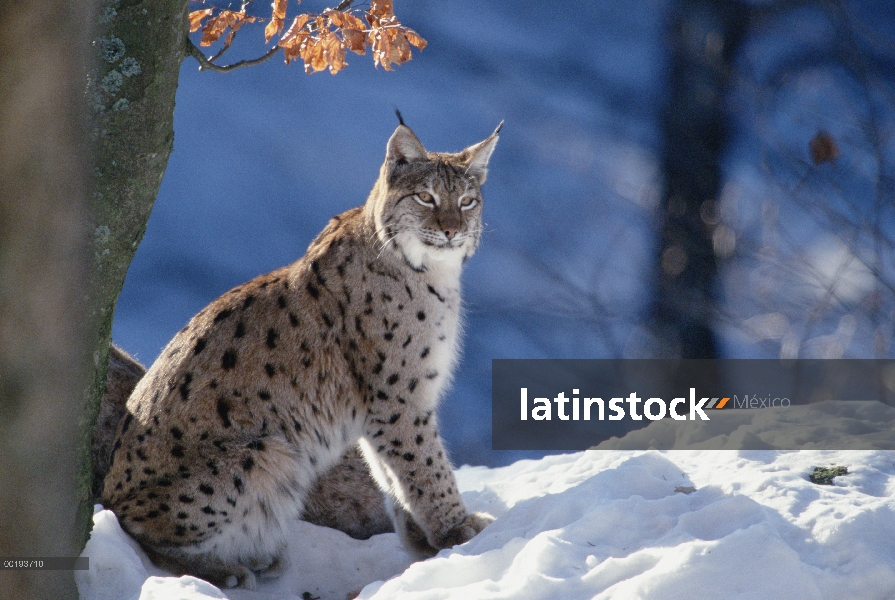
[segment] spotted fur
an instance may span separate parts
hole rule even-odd
[[[298,262],[235,288],[205,308],[173,339],[132,392],[114,444],[112,463],[104,484],[103,501],[160,567],[209,579],[216,585],[254,587],[256,574],[273,577],[284,568],[285,528],[290,521],[300,516],[313,483],[358,442],[375,477],[394,507],[396,528],[410,547],[424,554],[467,541],[488,524],[490,517],[466,512],[437,429],[435,409],[449,382],[456,363],[460,325],[460,270],[476,250],[481,232],[482,186],[498,132],[458,154],[427,153],[410,129],[401,124],[389,140],[381,173],[365,205],[334,217]]]

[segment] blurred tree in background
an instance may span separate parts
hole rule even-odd
[[[873,12],[860,14],[861,5],[837,1],[716,2],[705,0],[678,0],[672,3],[669,30],[668,100],[663,117],[662,189],[653,302],[647,319],[653,336],[651,355],[709,359],[725,355],[717,341],[720,330],[740,344],[760,343],[753,356],[836,358],[847,356],[891,356],[895,308],[892,243],[895,230],[892,175],[895,62],[892,38],[879,37],[865,21]],[[747,154],[763,179],[773,183],[759,209],[746,203],[738,179],[731,153]]]

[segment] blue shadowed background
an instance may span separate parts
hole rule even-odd
[[[395,107],[429,150],[457,151],[488,136],[502,119],[506,121],[483,189],[485,230],[480,249],[463,272],[466,318],[464,351],[453,385],[440,410],[441,429],[455,463],[500,465],[544,452],[495,452],[490,449],[491,360],[495,358],[589,358],[637,356],[657,263],[657,216],[662,192],[663,112],[668,100],[670,14],[675,1],[540,2],[396,2],[397,17],[428,40],[429,46],[393,72],[373,68],[371,57],[348,54],[349,67],[337,75],[304,75],[301,64],[284,65],[281,58],[226,74],[198,71],[194,59],[184,60],[177,96],[174,149],[154,210],[118,302],[113,340],[147,365],[195,313],[230,288],[297,259],[331,216],[364,203],[384,156],[386,142],[396,125]],[[891,355],[894,311],[891,250],[895,132],[892,56],[895,9],[888,0],[844,3],[846,17],[868,74],[863,80],[840,54],[836,15],[811,7],[773,15],[753,27],[736,57],[725,106],[734,130],[724,154],[724,181],[711,227],[720,273],[715,327],[725,356],[831,355]],[[829,132],[840,153],[834,163],[812,164],[807,145],[820,129]],[[264,52],[262,32],[245,26],[225,63]],[[306,2],[301,10],[321,11],[325,6]]]

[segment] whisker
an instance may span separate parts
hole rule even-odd
[[[377,255],[376,259],[378,260],[387,247],[389,243],[390,243],[401,233],[399,232],[394,235],[386,240],[382,245],[382,247]]]

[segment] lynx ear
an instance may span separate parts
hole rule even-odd
[[[487,168],[489,160],[499,138],[499,133],[503,125],[503,120],[491,135],[487,139],[464,150],[460,155],[465,157],[467,168],[466,173],[475,177],[479,185],[485,182],[487,175]]]
[[[386,162],[391,163],[392,166],[409,163],[418,160],[424,160],[427,156],[426,151],[413,132],[406,125],[400,124],[388,141],[387,147]]]

